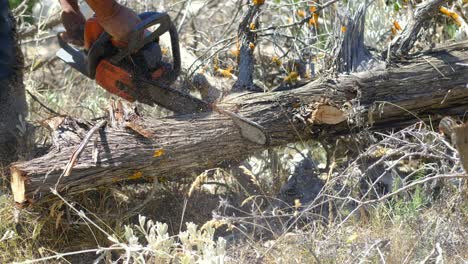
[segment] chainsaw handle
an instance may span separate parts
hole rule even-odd
[[[171,20],[169,30],[171,42],[171,46],[173,58],[173,75],[172,75],[175,81],[179,75],[181,70],[181,57],[180,52],[179,39],[177,29]]]
[[[143,21],[138,24],[129,34],[128,38],[129,40],[127,48],[131,54],[136,52],[144,46],[149,43],[155,41],[163,34],[169,30],[171,22],[169,15],[166,13],[151,12],[147,12],[140,15],[140,17]],[[160,24],[156,30],[145,36],[144,35],[146,30],[150,27]],[[143,38],[140,37],[144,36]]]
[[[126,57],[138,51],[147,44],[158,40],[158,38],[166,32],[170,33],[172,53],[173,57],[173,71],[175,78],[179,75],[181,67],[181,63],[179,42],[177,30],[171,20],[167,13],[151,12],[146,12],[139,15],[139,16],[143,21],[141,22],[130,32],[128,37],[129,41],[127,47],[120,50],[116,55],[111,58],[112,63],[116,64]],[[160,24],[160,25],[157,29],[142,38],[141,37],[149,27]]]

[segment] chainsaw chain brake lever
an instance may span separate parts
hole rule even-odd
[[[171,44],[173,59],[173,64],[172,75],[176,78],[180,74],[181,64],[179,41],[177,30],[167,13],[151,12],[146,12],[139,15],[142,20],[129,34],[129,41],[127,47],[120,49],[118,53],[110,58],[110,60],[113,64],[117,64],[126,57],[137,52],[147,44],[158,40],[160,36],[167,32],[170,34]],[[158,25],[160,26],[148,34],[144,32],[154,25]]]

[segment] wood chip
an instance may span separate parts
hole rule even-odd
[[[149,139],[153,138],[153,134],[147,130],[146,130],[141,126],[133,122],[125,122],[124,127],[128,129],[130,129],[140,135],[144,137]]]

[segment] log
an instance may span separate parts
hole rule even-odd
[[[395,61],[387,68],[382,66],[371,71],[339,75],[333,78],[319,79],[300,88],[288,91],[261,93],[246,92],[228,95],[217,106],[239,114],[261,125],[269,136],[268,145],[258,145],[244,139],[238,128],[229,117],[214,112],[163,118],[129,118],[132,126],[113,125],[112,119],[104,130],[100,130],[87,145],[69,176],[59,179],[79,142],[55,150],[41,157],[28,161],[15,163],[11,167],[11,178],[14,200],[18,206],[25,206],[49,196],[53,187],[60,192],[72,193],[115,182],[156,177],[180,177],[197,173],[206,169],[224,165],[230,161],[240,160],[257,151],[301,140],[331,138],[367,127],[374,129],[399,128],[417,119],[436,121],[446,115],[464,115],[468,105],[468,41],[433,49],[408,60]]]

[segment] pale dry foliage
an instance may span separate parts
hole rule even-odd
[[[242,258],[246,263],[253,259],[269,263],[307,263],[311,262],[330,263],[379,262],[402,263],[445,261],[452,263],[462,263],[468,257],[466,253],[468,246],[465,240],[467,234],[467,176],[461,166],[455,149],[441,135],[420,123],[391,134],[374,133],[370,136],[370,140],[375,142],[363,150],[357,158],[353,158],[321,176],[326,182],[320,193],[311,202],[296,204],[273,213],[269,210],[261,209],[268,197],[257,197],[248,201],[252,204],[252,210],[241,217],[218,215],[218,219],[230,222],[242,235],[261,242],[251,243],[241,243],[236,249],[236,258]]]

